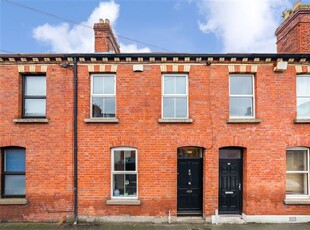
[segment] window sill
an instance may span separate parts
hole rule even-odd
[[[230,118],[232,119],[229,119],[225,122],[228,124],[246,123],[253,123],[251,124],[255,123],[253,124],[257,123],[261,123],[262,121],[261,119],[249,118],[238,118],[240,119],[234,118]]]
[[[160,119],[159,118],[158,123],[192,123],[193,121],[193,119]]]
[[[296,199],[290,198],[288,198],[284,200],[283,203],[289,205],[307,205],[309,204],[310,206],[310,199],[308,198],[309,199],[305,198],[294,198]]]
[[[83,120],[85,121],[83,122],[88,123],[119,123],[119,119],[115,118],[87,118]]]
[[[49,120],[45,118],[21,118],[19,119],[13,119],[13,122],[16,123],[49,123]]]
[[[25,198],[0,198],[0,205],[24,205],[28,203],[28,200]]]
[[[294,122],[296,124],[305,124],[310,123],[310,118],[306,119],[298,118],[300,119],[295,119]]]
[[[107,200],[106,203],[108,205],[123,205],[130,206],[128,205],[133,206],[139,206],[141,203],[141,201],[137,199],[110,199],[111,200]]]

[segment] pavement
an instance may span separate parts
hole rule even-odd
[[[141,223],[80,223],[76,225],[68,224],[63,224],[61,225],[53,223],[0,223],[0,230],[20,230],[24,229],[29,230],[80,230],[169,230],[233,230],[310,230],[310,223],[300,224],[236,224],[224,224],[220,225],[202,224],[189,224],[185,223],[179,224],[163,224]]]

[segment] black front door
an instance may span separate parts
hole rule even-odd
[[[202,165],[202,158],[178,158],[178,177],[177,206],[178,215],[202,215],[202,172],[203,174]]]
[[[241,214],[242,210],[242,149],[225,149],[224,151],[220,150],[219,176],[219,214]]]

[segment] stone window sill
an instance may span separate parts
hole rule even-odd
[[[28,203],[28,200],[25,198],[0,198],[0,205],[24,205]]]
[[[296,199],[298,198],[292,199],[294,198],[289,198],[288,200],[288,198],[284,200],[283,203],[289,205],[310,205],[310,201],[309,197],[308,199],[306,198],[302,198]]]
[[[310,118],[308,119],[295,119],[294,122],[296,124],[305,124],[310,123]]]
[[[115,118],[87,118],[83,120],[85,121],[83,122],[88,123],[119,123],[119,119]]]
[[[230,118],[232,119],[228,119],[226,122],[227,124],[231,124],[246,123],[250,123],[254,124],[257,123],[261,123],[262,121],[261,119],[249,118],[239,118],[241,119],[234,118]]]
[[[49,123],[49,120],[45,118],[19,118],[17,119],[13,119],[13,122],[16,123]]]
[[[139,206],[141,203],[141,201],[137,199],[131,199],[133,200],[129,199],[110,199],[106,201],[106,204],[109,205],[118,205],[135,206]]]
[[[160,119],[159,118],[158,123],[192,123],[193,121],[193,119]]]

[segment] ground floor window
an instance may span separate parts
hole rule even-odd
[[[138,180],[137,175],[137,149],[133,148],[113,148],[111,152],[112,166],[112,189],[111,193],[113,198],[137,198],[137,184]]]
[[[25,197],[25,149],[21,148],[12,147],[8,148],[4,148],[2,152],[2,187],[1,196],[5,198],[6,197]]]
[[[309,195],[309,149],[307,148],[297,147],[295,148],[291,148],[287,149],[286,154],[286,193],[288,196]]]

